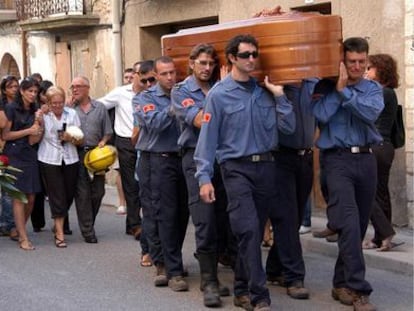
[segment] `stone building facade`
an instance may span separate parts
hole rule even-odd
[[[412,0],[349,0],[345,1],[337,0],[281,0],[277,2],[266,0],[200,0],[196,1],[182,0],[99,0],[91,1],[85,0],[29,1],[25,0],[11,1],[0,1],[0,75],[11,73],[21,76],[36,72],[42,73],[45,78],[67,88],[73,76],[84,75],[90,78],[92,87],[92,95],[96,97],[103,95],[119,83],[119,76],[122,68],[130,67],[135,61],[157,57],[161,52],[161,36],[186,28],[249,18],[263,8],[270,8],[280,4],[284,11],[294,8],[305,11],[310,8],[342,17],[343,37],[362,36],[369,40],[372,53],[389,53],[398,60],[401,85],[397,90],[398,99],[403,106],[407,138],[405,147],[397,151],[393,166],[390,185],[394,208],[393,222],[398,225],[413,225],[414,196],[414,5]],[[42,2],[43,8],[49,9],[57,3],[61,4],[58,9],[53,7],[52,14],[44,16],[44,10],[34,10],[32,16],[22,16],[21,4]],[[15,4],[19,7],[17,17],[10,17],[16,9]]]

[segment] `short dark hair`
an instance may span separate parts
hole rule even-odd
[[[134,63],[133,66],[133,71],[136,72],[137,72],[136,67],[141,65],[142,61],[138,61]]]
[[[29,77],[31,77],[36,80],[38,81],[39,84],[42,80],[43,82],[43,78],[41,74],[39,73],[34,73]]]
[[[134,69],[132,68],[126,68],[125,70],[124,68],[124,73],[133,73],[134,71]]]
[[[45,94],[48,89],[49,88],[54,85],[53,84],[51,81],[47,80],[42,80],[44,81],[40,82],[39,87],[39,94]]]
[[[156,58],[154,61],[154,71],[157,72],[157,64],[160,63],[168,64],[169,63],[174,63],[173,59],[171,57],[167,56],[163,56]]]
[[[154,61],[152,60],[148,60],[141,62],[141,63],[139,71],[140,76],[141,75],[146,74],[154,70]]]
[[[246,34],[244,35],[239,35],[234,37],[228,42],[226,47],[225,50],[225,54],[228,62],[230,65],[230,61],[228,55],[231,55],[235,56],[237,55],[240,43],[246,43],[251,44],[255,46],[258,51],[259,47],[258,42],[252,35]]]
[[[397,63],[395,59],[391,55],[385,54],[376,54],[370,55],[368,57],[369,62],[372,67],[376,68],[376,74],[377,78],[376,80],[381,84],[387,87],[393,88],[397,88],[399,85],[399,76],[397,68]]]
[[[368,55],[369,51],[369,46],[368,42],[365,38],[359,37],[352,37],[347,39],[343,42],[343,46],[344,56],[346,52],[354,52],[361,53],[366,52]]]

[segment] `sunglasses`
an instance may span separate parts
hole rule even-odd
[[[143,84],[147,84],[147,82],[152,83],[154,83],[156,79],[155,77],[150,77],[146,79],[144,78],[139,81]]]
[[[243,59],[249,59],[251,55],[254,59],[258,58],[259,54],[257,51],[252,51],[254,52],[245,51],[247,52],[241,52],[236,54],[237,57]]]

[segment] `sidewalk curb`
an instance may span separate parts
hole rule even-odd
[[[378,252],[375,250],[364,250],[364,258],[367,267],[371,268],[380,269],[409,276],[413,276],[413,262],[402,258],[402,255],[406,256],[410,251],[405,244],[391,252]],[[313,252],[330,257],[336,258],[338,253],[337,243],[327,242],[325,239],[315,238],[310,234],[306,234],[306,237],[301,235],[301,241],[303,252]],[[412,247],[411,249],[411,255],[412,253]]]
[[[413,264],[414,260],[413,251],[413,231],[404,227],[403,229],[395,228],[397,233],[395,239],[397,241],[402,241],[406,243],[390,252],[378,252],[375,250],[364,250],[364,256],[367,267],[372,268],[380,269],[396,273],[400,273],[409,276],[413,276]],[[312,252],[331,257],[336,259],[338,250],[337,243],[332,243],[320,238],[314,238],[311,233],[300,235],[302,246],[304,252]],[[116,186],[106,185],[106,192],[102,202],[103,205],[117,207],[118,202]],[[312,230],[322,230],[326,224],[326,218],[321,216],[312,216]],[[367,231],[367,237],[373,236],[373,229],[370,225]]]

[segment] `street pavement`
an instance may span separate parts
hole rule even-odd
[[[33,233],[28,223],[29,235],[36,247],[35,251],[30,252],[19,249],[16,242],[4,237],[0,239],[0,310],[27,311],[54,310],[86,310],[90,311],[123,310],[208,310],[202,306],[202,295],[199,290],[198,265],[193,256],[194,248],[194,227],[189,225],[183,252],[184,263],[189,272],[188,281],[191,289],[187,292],[176,293],[167,288],[155,288],[153,284],[154,268],[144,268],[139,266],[140,250],[139,243],[125,234],[125,216],[115,215],[116,191],[114,187],[107,187],[107,192],[96,222],[98,244],[84,243],[77,226],[76,215],[74,208],[69,212],[74,234],[66,237],[68,244],[68,249],[58,249],[53,245],[52,222],[49,218],[43,232]],[[367,278],[374,289],[370,299],[382,311],[413,311],[413,261],[412,230],[398,230],[396,240],[405,241],[404,245],[392,252],[384,253],[373,251],[364,251],[367,264]],[[272,301],[272,310],[322,311],[326,310],[351,311],[352,307],[343,306],[330,297],[331,284],[337,244],[314,238],[309,234],[304,234],[302,238],[307,274],[305,282],[311,293],[311,300],[294,300],[287,296],[283,287],[269,285]],[[220,266],[219,270],[221,282],[227,285],[232,285],[232,273],[230,269]],[[232,297],[224,297],[222,310],[242,310],[233,306]],[[321,217],[313,217],[313,227],[319,229],[324,228],[325,220]],[[268,250],[263,248],[263,260]],[[372,234],[371,228],[368,234]]]

